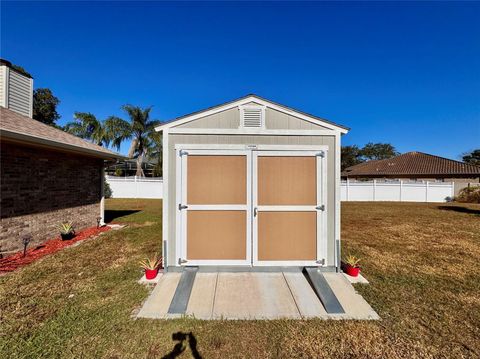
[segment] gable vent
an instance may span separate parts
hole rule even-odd
[[[241,124],[240,127],[245,128],[264,128],[265,107],[261,106],[241,106],[240,109]]]

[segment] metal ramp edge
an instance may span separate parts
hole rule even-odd
[[[328,314],[344,314],[345,311],[338,299],[325,278],[322,273],[318,269],[318,267],[305,267],[304,269],[308,280],[323,305],[325,309]]]
[[[168,311],[169,314],[185,314],[188,304],[193,286],[197,271],[198,271],[198,267],[185,267],[182,273],[178,284],[171,302]]]

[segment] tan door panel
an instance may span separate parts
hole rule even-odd
[[[247,187],[246,183],[247,171],[247,156],[197,155],[189,155],[187,165],[187,203],[192,205],[235,204],[247,204]]]
[[[316,212],[284,212],[273,211],[269,212],[259,212],[258,217],[258,260],[263,261],[275,260],[276,261],[299,260],[299,261],[316,260],[317,224],[317,216]]]
[[[190,260],[246,260],[246,240],[247,230],[246,211],[223,211],[207,210],[205,211],[189,211],[187,217],[187,258]]]
[[[316,175],[316,158],[312,156],[307,157],[293,156],[258,156],[258,205],[316,205],[317,180]]]

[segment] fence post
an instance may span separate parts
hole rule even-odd
[[[425,183],[425,202],[428,202],[428,197],[429,183],[427,180]]]
[[[349,201],[349,179],[347,176],[346,183],[346,201]]]
[[[376,201],[376,179],[374,179],[373,182],[373,201]]]
[[[138,188],[137,177],[135,174],[134,178],[135,188],[135,198],[138,198]]]
[[[402,202],[402,194],[403,186],[403,182],[400,178],[400,184],[399,191],[400,189],[399,196],[399,201]]]

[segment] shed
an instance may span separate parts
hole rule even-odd
[[[254,95],[248,95],[239,99],[174,119],[157,127],[157,131],[163,131],[163,171],[164,177],[163,242],[164,264],[169,271],[180,270],[185,266],[264,268],[298,266],[319,266],[339,269],[340,259],[340,135],[348,133],[348,128]]]

